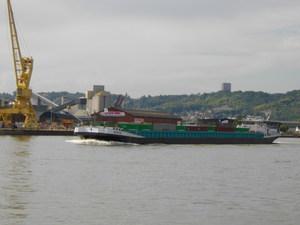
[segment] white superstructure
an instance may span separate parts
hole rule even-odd
[[[269,127],[265,124],[260,124],[254,123],[256,124],[242,124],[237,126],[237,127],[242,128],[248,128],[250,132],[260,133],[264,134],[265,137],[268,137],[279,136],[280,134],[277,129],[271,128]]]
[[[75,134],[82,134],[86,133],[91,134],[101,134],[114,135],[130,137],[139,138],[144,138],[141,136],[137,135],[127,132],[123,131],[119,128],[115,127],[94,126],[83,126],[81,127],[76,127],[74,131]]]

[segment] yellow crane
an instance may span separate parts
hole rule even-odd
[[[12,49],[13,54],[14,70],[16,82],[16,96],[12,106],[13,107],[0,109],[0,121],[2,118],[3,124],[11,124],[14,116],[22,115],[25,119],[24,120],[24,128],[36,128],[38,125],[35,111],[31,103],[32,90],[30,88],[30,83],[32,75],[33,65],[33,57],[22,57],[15,21],[12,6],[10,0],[7,0],[8,12],[10,32]]]

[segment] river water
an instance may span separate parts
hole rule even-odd
[[[300,139],[279,139],[280,144],[268,145],[184,145],[152,145],[146,146],[118,144],[112,144],[96,141],[85,141],[70,137],[0,137],[0,225],[7,225],[177,225],[296,225],[300,224]]]

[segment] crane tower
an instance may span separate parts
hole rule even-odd
[[[16,96],[12,106],[13,107],[0,109],[0,121],[2,118],[3,124],[11,124],[14,116],[18,115],[22,115],[25,117],[24,124],[24,128],[36,128],[38,124],[36,117],[36,113],[31,103],[32,90],[30,88],[30,83],[32,75],[33,65],[33,57],[23,57],[21,51],[19,42],[18,37],[11,1],[7,0],[8,12],[9,24],[12,49],[13,57],[14,71],[16,82]]]

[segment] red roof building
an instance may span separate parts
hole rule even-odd
[[[122,109],[113,107],[109,107],[107,111],[97,113],[93,115],[97,123],[98,122],[112,122],[117,123],[121,122],[136,123],[149,123],[153,124],[157,123],[164,124],[177,124],[182,122],[181,118],[168,113],[153,111],[138,110],[126,109]]]

